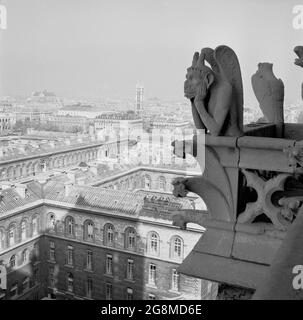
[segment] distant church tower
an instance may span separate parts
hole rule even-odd
[[[136,100],[135,111],[137,114],[141,114],[143,110],[144,92],[144,87],[141,85],[137,84],[136,87]]]

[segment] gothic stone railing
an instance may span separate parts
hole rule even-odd
[[[254,290],[263,282],[266,276],[266,272],[283,240],[289,227],[295,219],[303,203],[303,125],[289,124],[284,124],[284,138],[275,138],[276,126],[271,124],[263,125],[247,125],[244,137],[217,137],[206,135],[205,142],[205,171],[201,177],[181,178],[174,184],[174,192],[176,196],[185,196],[188,191],[196,193],[205,201],[208,211],[208,216],[200,220],[206,230],[192,251],[186,258],[178,270],[182,273],[192,276],[230,285]],[[177,212],[176,225],[180,219],[180,215],[186,215],[186,221],[199,221],[196,216],[188,217],[188,212]],[[196,158],[202,168],[204,164],[204,159],[198,154]]]

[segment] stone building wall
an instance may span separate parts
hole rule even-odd
[[[0,262],[7,266],[8,273],[7,280],[7,293],[4,299],[39,299],[49,294],[55,293],[58,299],[87,299],[86,287],[89,278],[93,284],[91,299],[106,299],[106,286],[112,283],[112,299],[126,299],[128,290],[132,290],[132,299],[182,299],[184,295],[196,299],[201,299],[206,290],[210,294],[208,284],[204,284],[202,280],[195,279],[195,285],[184,275],[178,277],[178,290],[172,290],[172,275],[174,270],[178,268],[183,259],[191,250],[202,234],[203,230],[191,230],[185,231],[171,225],[167,220],[155,219],[148,217],[137,218],[117,213],[86,211],[47,205],[37,207],[1,220],[1,227],[6,230],[4,242],[8,244],[0,252]],[[10,246],[7,241],[9,236],[8,231],[12,223],[19,227],[19,236],[21,231],[20,223],[25,219],[29,221],[27,240],[21,240],[21,236],[17,237],[15,246]],[[127,233],[130,228],[136,232],[135,248],[126,247]],[[126,280],[126,268],[129,258],[134,264],[134,280]],[[110,223],[114,229],[114,244],[106,243],[106,228]],[[105,271],[107,255],[111,255],[113,260],[113,275],[107,275]],[[174,239],[181,239],[181,257],[172,254]],[[155,284],[149,284],[149,273],[150,263],[156,266]],[[92,222],[94,233],[93,240],[87,240],[86,226],[88,221]],[[93,270],[86,270],[87,251],[92,251],[93,263]],[[151,233],[157,234],[158,243],[156,252],[151,252]],[[68,247],[72,247],[74,254],[74,262],[72,266],[67,264],[67,253]],[[33,236],[32,217],[38,217],[38,234]],[[68,234],[66,220],[71,218],[74,224],[73,235]],[[69,274],[73,276],[74,284],[72,293],[68,292],[67,283]],[[56,274],[55,292],[51,287],[50,274],[54,269]],[[30,254],[27,263],[22,262],[23,253],[26,248]],[[23,290],[23,281],[27,276],[31,280],[28,289]],[[55,261],[50,260],[50,245],[54,245]],[[13,255],[16,255],[16,265],[11,269],[10,262]],[[16,285],[18,293],[11,297]]]

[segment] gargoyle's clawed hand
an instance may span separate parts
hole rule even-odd
[[[207,95],[207,89],[205,85],[204,86],[200,86],[197,90],[194,100],[195,105],[197,105],[202,102],[203,102]]]

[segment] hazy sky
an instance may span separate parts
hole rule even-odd
[[[215,47],[221,44],[227,44],[237,52],[242,69],[246,103],[257,104],[251,88],[250,77],[256,71],[258,62],[274,62],[274,73],[285,82],[286,103],[297,101],[300,96],[300,86],[303,79],[303,70],[293,64],[295,56],[293,52],[294,45],[303,45],[303,30],[295,30],[292,25],[293,15],[292,10],[294,5],[300,4],[300,0],[181,0],[21,0],[0,0],[8,9],[8,29],[0,32],[1,94],[29,94],[34,90],[47,89],[56,92],[58,96],[93,97],[132,97],[138,80],[144,84],[147,96],[173,99],[182,97],[184,77],[194,51],[206,46]]]

